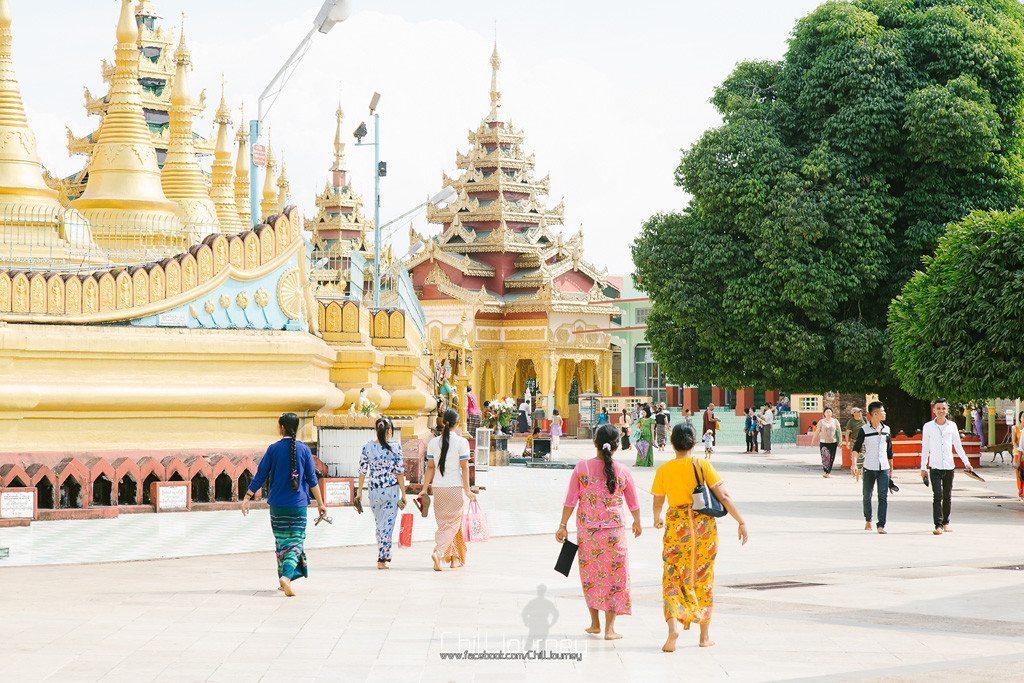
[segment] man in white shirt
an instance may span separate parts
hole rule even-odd
[[[955,467],[953,451],[960,457],[966,471],[974,471],[965,453],[957,425],[948,418],[949,406],[945,398],[939,398],[933,404],[934,419],[923,426],[922,433],[922,448],[920,470],[923,482],[931,484],[933,499],[933,517],[934,527],[933,534],[938,535],[950,531],[949,522],[951,507],[951,496]]]
[[[771,454],[771,437],[775,414],[771,404],[765,404],[763,412],[759,418],[759,422],[761,426],[761,443],[764,454]]]

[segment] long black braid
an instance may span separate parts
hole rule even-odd
[[[449,448],[450,429],[459,423],[459,415],[454,409],[449,409],[444,412],[442,419],[443,423],[442,440],[440,453],[437,464],[438,471],[444,476],[446,458]]]
[[[299,474],[297,466],[297,455],[296,451],[297,447],[297,432],[299,424],[299,419],[297,415],[293,413],[285,413],[279,417],[279,424],[290,439],[290,474],[292,490],[299,491]]]
[[[605,424],[597,429],[594,441],[598,456],[603,462],[607,488],[610,494],[615,494],[617,483],[613,463],[613,455],[619,446],[619,430],[610,424]]]

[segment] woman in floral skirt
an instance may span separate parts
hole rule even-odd
[[[602,425],[596,432],[594,443],[597,453],[596,457],[578,462],[571,478],[556,539],[561,544],[568,536],[567,523],[574,509],[578,506],[577,515],[578,557],[580,577],[591,620],[586,632],[597,636],[601,631],[599,612],[605,612],[604,638],[609,641],[621,638],[614,628],[616,616],[631,614],[628,560],[626,533],[620,510],[624,502],[632,514],[632,533],[637,538],[642,531],[635,485],[629,469],[612,460],[619,443],[619,430],[613,425]]]

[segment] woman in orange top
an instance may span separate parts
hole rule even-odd
[[[696,440],[692,427],[680,423],[672,429],[671,442],[676,454],[675,458],[657,468],[651,491],[653,495],[654,527],[665,528],[663,544],[663,598],[664,614],[668,627],[668,637],[662,649],[666,652],[674,652],[678,635],[677,621],[681,621],[686,631],[694,621],[700,624],[700,648],[715,645],[708,636],[713,603],[714,564],[717,552],[718,537],[715,518],[695,511],[693,507],[694,490],[699,481],[709,487],[728,512],[739,523],[738,538],[744,545],[748,538],[745,523],[725,489],[718,474],[709,460],[691,457]],[[667,497],[669,506],[666,519],[662,520],[662,509]]]

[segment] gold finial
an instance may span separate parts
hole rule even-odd
[[[263,191],[260,206],[263,221],[265,221],[272,215],[277,212],[279,191],[276,185],[275,171],[276,167],[276,163],[272,151],[269,129],[266,144],[267,152]]]
[[[497,120],[498,110],[501,105],[501,93],[498,87],[498,72],[501,66],[501,61],[498,51],[496,37],[490,61],[492,69],[492,76],[490,94],[491,109],[489,115],[489,120]]]
[[[137,43],[139,36],[138,27],[134,12],[131,4],[132,0],[121,0],[122,5],[116,33],[118,43]]]
[[[10,29],[12,22],[11,13],[9,5],[9,0],[0,0],[0,29]]]
[[[187,76],[188,68],[191,64],[191,55],[186,43],[185,24],[185,14],[183,11],[179,42],[174,55],[174,62],[177,67],[172,86],[171,101],[172,106],[176,104],[183,106],[191,106],[191,98],[188,87]]]
[[[230,115],[230,111],[227,105],[225,96],[226,82],[225,76],[222,73],[221,80],[221,93],[220,102],[213,121],[218,124],[224,123],[228,125],[231,125]]]
[[[252,224],[250,197],[250,156],[248,148],[249,136],[243,103],[240,107],[240,116],[238,130],[236,137],[237,145],[237,153],[235,169],[234,191],[236,207],[242,229],[248,229]]]
[[[340,171],[344,170],[344,147],[342,130],[343,120],[343,112],[340,101],[336,113],[336,129],[334,143],[335,159],[331,171]]]
[[[236,203],[232,137],[229,127],[231,123],[229,108],[226,103],[225,88],[226,80],[222,74],[221,81],[221,99],[214,120],[217,125],[217,136],[211,178],[210,197],[214,204],[221,232],[232,234],[240,232],[243,228]]]

